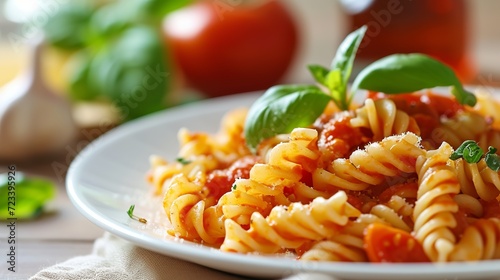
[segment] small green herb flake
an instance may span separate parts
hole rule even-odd
[[[471,144],[475,144],[477,145],[475,141],[473,140],[466,140],[451,154],[450,158],[451,160],[455,160],[463,157],[464,151],[467,146]]]
[[[237,186],[236,184],[233,184],[231,188],[233,191],[236,190]]]
[[[180,157],[175,160],[183,165],[187,165],[191,163],[192,161],[186,159],[181,157]]]
[[[491,146],[488,148],[488,152],[484,155],[483,151],[474,140],[466,140],[457,148],[455,152],[451,154],[450,159],[454,160],[462,158],[468,163],[476,163],[480,161],[483,156],[487,166],[492,170],[496,172],[500,170],[500,157],[496,153],[497,149]]]
[[[496,153],[497,149],[493,147],[490,146],[487,153],[485,157],[485,161],[488,167],[494,171],[496,172],[500,170],[500,158]]]
[[[131,205],[128,210],[127,213],[130,218],[138,221],[145,224],[147,223],[147,220],[141,217],[139,217],[133,214],[135,207],[135,205]]]
[[[463,157],[468,163],[475,163],[479,162],[482,157],[484,153],[482,149],[476,144],[478,143],[472,143],[466,146],[464,150]]]

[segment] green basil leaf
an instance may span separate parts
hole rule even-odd
[[[482,157],[484,153],[482,149],[475,143],[470,143],[472,144],[467,145],[464,150],[463,153],[463,158],[469,163],[475,163],[479,162]]]
[[[347,109],[348,106],[346,102],[346,84],[343,83],[342,78],[341,70],[335,69],[329,72],[325,78],[325,85],[329,90],[334,102],[339,108],[343,108]]]
[[[377,91],[389,94],[405,93],[442,86],[452,86],[452,92],[455,96],[458,102],[471,106],[475,106],[476,100],[474,94],[465,90],[453,70],[444,64],[426,55],[414,53],[415,54],[396,54],[388,56],[374,62],[362,70],[353,82],[352,90],[363,89]]]
[[[160,35],[155,28],[143,25],[138,25],[124,31],[113,44],[110,44],[96,55],[90,70],[91,80],[96,81],[96,88],[111,100],[120,111],[124,120],[131,120],[168,107],[165,101],[170,83],[169,66],[165,61],[163,47]]]
[[[92,56],[86,51],[82,50],[71,57],[70,65],[72,65],[72,71],[70,71],[69,80],[69,96],[74,100],[94,100],[98,98],[101,94],[98,89],[95,85],[91,78],[91,68],[93,60]]]
[[[20,172],[16,172],[15,176],[16,180],[8,180],[8,173],[0,174],[0,197],[5,198],[5,199],[0,200],[0,219],[4,220],[8,218],[27,219],[32,218],[40,214],[43,207],[48,201],[54,198],[56,190],[54,184],[48,180],[36,178],[27,178]],[[9,207],[10,206],[7,198],[10,197],[9,192],[15,192],[15,211],[11,213]],[[15,182],[15,184],[9,184],[11,182]]]
[[[331,98],[314,85],[282,85],[272,87],[265,92],[259,99],[255,101],[249,110],[246,120],[245,127],[245,135],[247,142],[247,146],[254,152],[261,141],[283,133],[290,133],[295,127],[306,127],[311,125],[321,114]]]
[[[463,157],[464,151],[467,146],[472,144],[476,144],[477,145],[475,141],[473,140],[466,140],[450,155],[450,159],[453,160],[455,160],[460,158]]]
[[[356,53],[363,38],[367,29],[367,26],[363,26],[349,34],[343,41],[338,48],[335,56],[331,64],[331,70],[339,69],[341,72],[342,80],[344,85],[347,85],[351,74]]]
[[[140,10],[138,10],[138,1],[132,1],[128,2],[120,1],[115,1],[102,6],[95,12],[90,21],[90,25],[94,41],[98,40],[103,42],[104,45],[127,28],[132,26],[137,23],[140,15]]]
[[[488,167],[494,171],[497,172],[500,170],[500,158],[496,153],[497,149],[493,147],[490,146],[487,153],[485,157],[485,161]]]
[[[194,2],[194,0],[171,0],[167,1],[163,0],[141,0],[141,10],[150,17],[151,17],[157,20],[162,20],[165,16],[167,14],[178,9],[188,5]],[[130,1],[126,1],[127,3]]]
[[[309,65],[308,68],[310,72],[314,78],[317,82],[323,85],[325,85],[325,79],[329,72],[329,70],[324,67],[320,65]]]
[[[94,12],[93,8],[88,5],[72,3],[65,5],[59,9],[57,13],[52,16],[47,22],[44,27],[44,36],[49,43],[59,48],[73,50],[85,47],[87,42],[87,31],[88,23]]]

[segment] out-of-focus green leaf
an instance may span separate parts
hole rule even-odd
[[[122,115],[124,121],[136,118],[168,107],[165,103],[170,83],[169,64],[165,56],[167,46],[163,43],[160,31],[162,19],[170,12],[193,2],[193,0],[116,0],[81,10],[80,5],[69,5],[67,10],[61,10],[51,21],[46,30],[47,38],[55,46],[67,49],[81,50],[75,56],[69,83],[70,96],[75,100],[83,100],[108,99],[118,108]]]
[[[78,49],[84,47],[86,43],[88,31],[87,28],[88,22],[92,16],[94,9],[88,5],[80,4],[69,4],[63,6],[54,16],[50,18],[44,27],[44,32],[46,40],[55,46],[65,49]]]
[[[91,78],[91,68],[94,58],[86,51],[84,50],[74,55],[73,55],[71,63],[73,70],[70,74],[69,79],[69,93],[70,97],[74,100],[93,100],[99,97],[101,94],[100,90],[96,87],[95,83]]]
[[[39,214],[46,203],[54,197],[56,192],[54,184],[50,181],[38,178],[28,178],[19,172],[15,172],[15,179],[9,179],[9,173],[0,174],[0,197],[2,198],[0,201],[0,219],[4,220],[8,218],[27,219],[33,218]],[[13,196],[13,199],[8,198]]]
[[[168,65],[165,61],[163,48],[160,36],[155,28],[147,26],[135,26],[128,29],[117,39],[115,43],[97,55],[91,74],[98,83],[99,89],[105,96],[109,97],[121,112],[126,121],[166,108],[165,98],[170,82]]]

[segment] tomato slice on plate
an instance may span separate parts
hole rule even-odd
[[[408,232],[379,223],[375,223],[368,226],[365,231],[364,240],[364,246],[368,257],[371,262],[408,263],[411,262],[430,262],[430,260],[425,253],[420,243]]]

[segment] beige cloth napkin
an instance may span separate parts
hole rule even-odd
[[[89,255],[75,257],[66,261],[44,269],[30,278],[30,280],[82,280],[87,279],[110,280],[141,280],[170,279],[174,280],[195,279],[211,280],[238,279],[247,279],[247,278],[236,276],[195,264],[180,260],[160,254],[141,248],[121,238],[106,232],[103,237],[96,240],[93,248],[93,252]],[[334,279],[324,275],[307,274],[299,274],[286,279],[289,280],[321,280]]]
[[[228,274],[195,264],[187,262],[166,256],[141,248],[121,238],[106,232],[103,237],[96,240],[93,248],[93,252],[89,255],[75,257],[66,261],[44,269],[30,278],[30,280],[72,280],[95,279],[106,280],[177,279],[244,279],[244,278]]]

